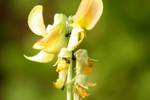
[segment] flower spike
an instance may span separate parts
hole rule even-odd
[[[43,18],[43,13],[42,15],[43,10],[43,6],[39,5],[38,5],[34,7],[31,11],[28,17],[28,24],[33,33],[35,33],[37,35],[44,36],[46,34],[46,30]]]
[[[79,7],[76,13],[72,16],[67,17],[66,15],[60,13],[56,13],[54,16],[54,21],[52,25],[50,24],[46,25],[44,24],[43,13],[43,7],[42,5],[38,5],[33,8],[29,14],[28,19],[28,25],[32,32],[38,35],[43,37],[33,45],[34,50],[35,49],[40,50],[40,52],[34,56],[29,57],[25,55],[23,56],[27,59],[31,61],[43,63],[48,63],[53,60],[53,59],[57,54],[57,60],[54,66],[56,66],[56,72],[58,73],[58,77],[54,83],[53,82],[54,86],[58,89],[61,89],[66,88],[67,98],[67,100],[81,100],[85,99],[90,95],[88,89],[93,86],[97,85],[95,84],[89,80],[89,76],[93,70],[93,59],[89,58],[88,53],[86,49],[77,49],[83,40],[86,36],[86,30],[90,30],[94,28],[101,16],[103,11],[103,5],[102,0],[81,0],[80,6]]]
[[[103,5],[102,0],[81,0],[80,6],[79,7],[75,15],[74,16],[74,20],[75,24],[79,24],[82,28],[84,28],[88,30],[91,30],[96,24],[100,18],[102,14],[103,10]]]

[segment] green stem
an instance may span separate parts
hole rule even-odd
[[[71,58],[70,65],[68,70],[67,81],[67,100],[72,100],[73,99],[72,86],[72,60]]]

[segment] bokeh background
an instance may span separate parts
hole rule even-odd
[[[87,100],[150,100],[150,0],[103,0],[104,4],[104,12],[101,19],[93,30],[87,33],[87,37],[81,46],[81,48],[87,48],[91,57],[99,60],[100,61],[95,63],[94,72],[91,76],[91,79],[96,82],[97,82],[97,86],[90,90],[91,94]],[[46,24],[53,22],[53,17],[55,13],[63,13],[68,16],[73,15],[76,11],[81,0],[0,0],[0,100],[65,100],[65,91],[57,90],[52,85],[56,78],[55,68],[50,66],[55,63],[53,62],[50,64],[43,64],[31,62],[27,60],[23,57],[23,54],[32,55],[36,54],[38,51],[32,49],[32,45],[39,37],[33,34],[28,27],[27,22],[27,18],[30,11],[35,5],[40,4],[44,5],[44,18]]]

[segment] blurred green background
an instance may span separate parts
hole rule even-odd
[[[87,37],[81,46],[81,48],[87,48],[91,57],[100,60],[95,65],[94,72],[91,76],[91,79],[96,82],[97,82],[97,86],[90,90],[91,94],[87,100],[150,100],[150,0],[103,0],[104,4],[104,12],[101,19],[93,30],[87,33]],[[53,62],[50,64],[42,64],[31,62],[27,60],[23,57],[23,54],[32,55],[38,52],[38,51],[32,49],[33,43],[40,38],[33,34],[28,27],[27,22],[27,18],[30,11],[35,5],[40,4],[44,5],[44,18],[46,24],[53,22],[53,17],[55,13],[63,13],[68,16],[73,15],[76,11],[81,0],[0,0],[0,67],[0,100],[65,100],[65,91],[58,90],[54,88],[52,84],[55,80],[57,76],[55,72],[55,68],[50,66],[55,62]]]

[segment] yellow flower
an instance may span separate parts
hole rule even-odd
[[[103,10],[103,5],[102,0],[81,0],[80,6],[79,7],[76,13],[73,18],[74,22],[74,23],[79,25],[83,28],[88,29],[86,30],[91,30],[96,24],[100,18],[102,14]]]
[[[46,28],[43,20],[43,16],[42,11],[43,13],[43,7],[40,5],[38,5],[34,7],[31,11],[28,17],[28,23],[29,27],[32,31],[34,33],[38,35],[43,36],[46,34]]]
[[[69,63],[66,63],[68,62],[64,59],[61,59],[58,64],[57,67],[56,72],[58,72],[59,77],[58,78],[54,84],[54,86],[58,89],[64,88],[63,87],[65,83],[68,69],[69,65]]]
[[[54,84],[54,86],[58,89],[62,89],[65,84],[68,70],[69,65],[70,67],[71,56],[72,58],[72,53],[71,52],[66,49],[68,48],[65,48],[61,49],[60,53],[58,55],[58,60],[56,64],[57,65],[56,72],[58,72],[58,78]]]
[[[103,9],[103,5],[102,0],[82,0],[78,9],[75,15],[74,15],[72,19],[73,21],[71,35],[69,40],[68,49],[68,50],[72,51],[76,49],[78,46],[83,40],[85,36],[85,32],[84,29],[91,30],[96,24],[100,18],[102,14]]]
[[[66,37],[65,38],[66,32],[66,25],[67,17],[65,15],[61,14],[55,14],[54,19],[54,24],[52,25],[48,25],[46,28],[45,26],[43,18],[43,13],[42,15],[43,7],[40,5],[36,5],[31,11],[28,17],[28,24],[33,33],[35,33],[37,35],[42,36],[42,39],[41,39],[34,44],[33,47],[35,49],[41,50],[37,55],[30,57],[24,56],[28,59],[32,61],[40,62],[43,63],[47,63],[51,61],[59,51],[62,48],[67,46],[67,41],[68,41]]]
[[[39,36],[41,36],[41,39],[34,44],[33,47],[35,49],[40,50],[40,52],[34,56],[29,57],[25,55],[25,58],[32,61],[43,63],[47,63],[51,61],[57,55],[58,59],[55,65],[53,66],[57,66],[56,71],[58,74],[58,78],[55,83],[54,81],[54,86],[59,89],[62,89],[66,84],[67,86],[67,94],[69,99],[72,88],[72,82],[74,82],[74,93],[74,100],[80,100],[84,99],[89,96],[88,89],[90,89],[88,88],[96,85],[90,82],[89,81],[89,75],[93,70],[93,60],[90,59],[86,50],[82,49],[77,50],[75,53],[74,52],[75,50],[80,44],[83,40],[85,36],[85,30],[91,30],[96,24],[100,18],[102,14],[103,10],[103,5],[102,0],[81,0],[81,3],[75,15],[73,16],[68,17],[63,14],[55,14],[54,17],[54,21],[53,25],[47,25],[47,27],[44,23],[43,16],[43,7],[40,5],[35,6],[31,11],[28,17],[28,23],[29,27],[33,33]],[[75,65],[76,67],[75,77],[72,81],[72,66],[75,59],[76,63]],[[72,57],[72,53],[74,53],[74,58]]]

